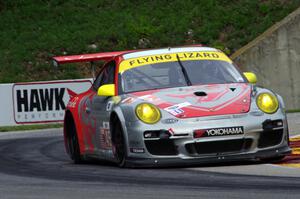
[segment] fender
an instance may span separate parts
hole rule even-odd
[[[74,121],[77,134],[78,141],[79,145],[80,153],[82,155],[84,155],[85,151],[85,145],[83,139],[83,125],[79,113],[80,115],[81,102],[82,104],[83,97],[92,92],[92,91],[90,88],[89,90],[83,93],[74,95],[72,97],[68,103],[67,107],[65,112],[67,113],[69,111],[72,116]],[[64,129],[64,136],[66,136],[66,133]]]
[[[84,154],[85,145],[84,147],[83,137],[82,126],[78,112],[73,110],[71,113],[72,113],[75,124],[77,135],[79,146],[81,156],[82,155]]]
[[[285,111],[286,106],[285,108],[285,104],[283,100],[282,96],[278,95],[280,94],[274,93],[278,99],[280,105]]]

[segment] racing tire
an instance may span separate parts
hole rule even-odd
[[[83,163],[83,160],[80,154],[80,150],[79,145],[77,134],[76,128],[74,124],[74,123],[70,125],[69,133],[67,137],[67,141],[69,153],[70,158],[72,159],[75,164],[78,164]]]
[[[120,121],[117,119],[115,119],[114,122],[114,126],[112,134],[112,140],[114,155],[116,159],[116,163],[117,163],[119,167],[124,168],[122,167],[127,167],[126,161],[127,157],[126,142],[125,144],[124,134]]]

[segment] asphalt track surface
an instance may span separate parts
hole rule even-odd
[[[112,164],[103,162],[91,162],[80,165],[74,165],[65,154],[61,129],[51,129],[34,132],[8,133],[0,133],[0,199],[29,198],[125,198],[246,198],[300,198],[300,168],[292,168],[279,165],[265,164],[258,162],[239,162],[224,164],[204,165],[196,167],[163,168],[149,169],[121,169]],[[295,115],[292,126],[293,132],[300,132],[297,122],[300,122],[299,115]]]

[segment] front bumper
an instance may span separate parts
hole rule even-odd
[[[288,155],[291,151],[288,145],[288,131],[286,118],[284,113],[279,111],[273,115],[265,114],[250,113],[244,114],[208,117],[202,118],[195,118],[180,120],[176,123],[172,124],[145,125],[139,121],[132,123],[126,124],[126,130],[128,145],[128,163],[137,166],[174,165],[208,163],[230,161],[268,158]],[[244,134],[240,135],[232,135],[195,138],[193,133],[197,129],[204,129],[228,127],[233,127],[235,126],[242,126],[244,129]],[[171,129],[175,133],[169,137],[151,138],[145,138],[143,134],[147,131],[168,131]],[[282,126],[273,125],[274,121],[282,121]]]

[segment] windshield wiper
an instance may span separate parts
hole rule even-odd
[[[191,86],[192,84],[188,76],[187,72],[182,63],[178,55],[178,53],[176,56],[179,64],[183,73],[183,74],[188,86]]]

